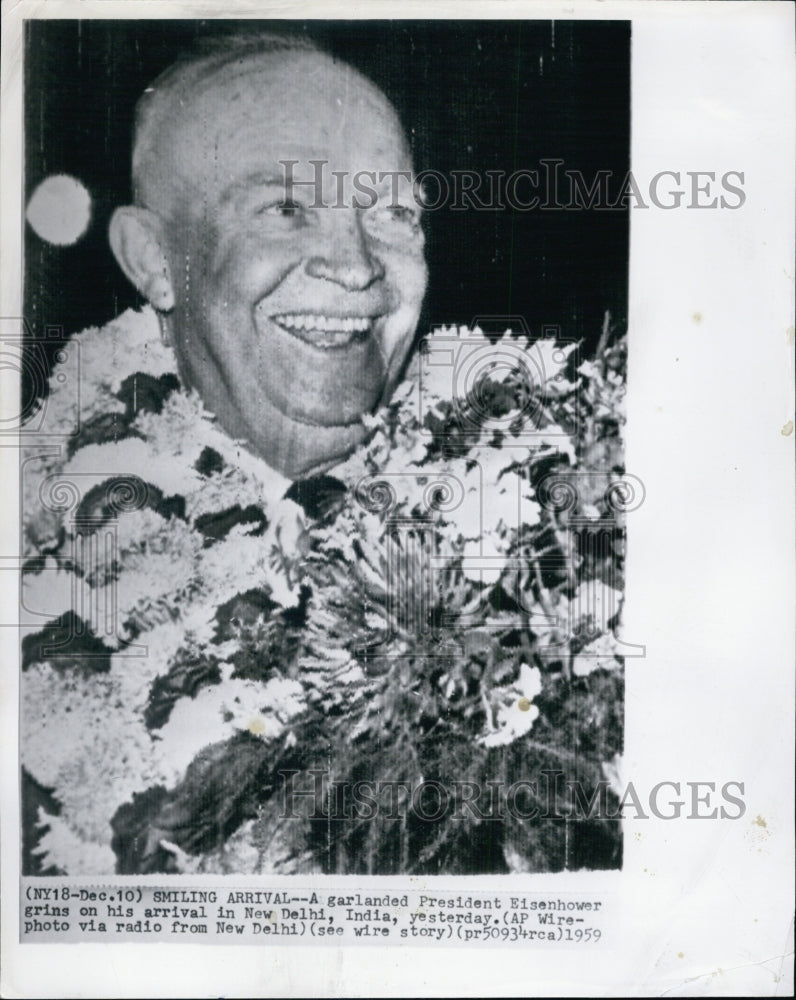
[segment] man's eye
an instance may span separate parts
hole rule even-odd
[[[365,213],[372,221],[375,226],[381,228],[393,226],[397,226],[403,229],[414,230],[420,225],[420,212],[407,205],[379,205],[371,211]]]
[[[384,207],[381,211],[385,212],[385,218],[395,222],[413,225],[419,221],[419,215],[415,209],[402,205],[392,205]]]

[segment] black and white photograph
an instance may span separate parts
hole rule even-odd
[[[629,205],[629,24],[625,22],[168,22],[31,21],[26,28],[26,333],[48,380],[24,386],[38,430],[23,459],[24,607],[39,620],[23,636],[22,752],[26,874],[192,873],[492,874],[622,866],[615,758],[623,748],[621,613],[625,509],[641,503],[642,484],[622,479]]]
[[[2,516],[2,769],[3,995],[566,995],[787,996],[792,988],[794,654],[793,11],[779,3],[466,3],[259,4],[23,3],[4,9],[0,314]]]

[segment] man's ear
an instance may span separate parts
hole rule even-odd
[[[116,210],[111,219],[109,229],[109,240],[114,256],[127,277],[156,310],[167,313],[174,307],[175,299],[169,266],[163,248],[162,225],[160,218],[147,209],[136,206],[125,206]]]

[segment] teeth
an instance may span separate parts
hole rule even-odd
[[[370,329],[372,321],[370,317],[333,317],[310,314],[279,314],[272,317],[278,324],[289,329],[315,331],[326,333],[365,333]]]

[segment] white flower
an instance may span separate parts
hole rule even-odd
[[[540,453],[546,450],[557,452],[566,457],[571,465],[576,465],[576,451],[571,437],[560,426],[552,424],[543,428],[529,432],[525,431],[525,436],[530,439],[529,451],[532,456],[538,458]]]
[[[391,405],[398,404],[402,404],[414,398],[417,391],[416,379],[408,377],[397,386],[392,395],[390,402]]]
[[[146,611],[161,602],[175,610],[175,598],[192,580],[194,567],[177,560],[169,553],[154,553],[142,558],[139,567],[127,567],[117,579],[109,582],[106,587],[96,588],[98,608],[117,606],[120,619],[128,618],[135,610]],[[101,622],[91,621],[96,630],[100,632]]]
[[[513,686],[505,691],[497,711],[496,728],[482,737],[479,742],[484,746],[491,747],[508,745],[529,732],[540,713],[538,707],[531,703],[542,691],[541,674],[538,668],[521,663],[519,679]]]
[[[570,630],[574,632],[585,625],[596,635],[608,631],[608,623],[613,621],[621,606],[622,594],[599,579],[585,580],[580,584],[570,605]]]
[[[491,585],[497,582],[502,574],[504,566],[506,551],[506,542],[496,532],[484,532],[481,538],[469,539],[464,544],[462,571],[467,578],[473,581]]]
[[[176,362],[171,350],[162,344],[156,315],[149,306],[139,312],[129,310],[103,328],[89,328],[64,343],[63,360],[54,367],[50,377],[48,398],[44,403],[42,433],[55,433],[62,435],[76,432],[81,421],[85,422],[100,414],[124,413],[124,403],[113,395],[126,377],[136,371],[156,376],[176,371]]]
[[[186,516],[192,523],[204,514],[215,514],[235,506],[243,508],[253,505],[265,510],[267,505],[262,486],[252,478],[242,473],[240,469],[227,467],[222,471],[204,479],[200,487],[196,492],[186,495]]]
[[[142,509],[126,512],[116,520],[115,533],[119,554],[123,557],[130,553],[164,551],[174,546],[175,553],[183,551],[179,541],[175,547],[174,529],[178,527],[178,521],[173,524],[152,508],[146,507]],[[146,540],[146,548],[142,545]]]
[[[618,645],[612,633],[608,632],[601,635],[594,641],[585,646],[574,658],[572,668],[574,676],[585,676],[598,669],[611,670],[617,669],[619,665],[616,656],[619,651]]]
[[[106,875],[115,869],[115,855],[109,843],[101,843],[81,837],[68,825],[62,817],[48,814],[40,809],[38,817],[39,826],[50,827],[41,837],[34,853],[42,859],[42,867],[54,866],[72,876],[87,875]]]
[[[22,591],[21,612],[26,616],[25,624],[36,625],[40,628],[48,620],[53,620],[71,609],[73,601],[73,591],[77,585],[74,575],[70,572],[60,569],[57,561],[52,557],[47,557],[40,571],[36,573],[25,573],[22,578]]]
[[[604,777],[607,781],[612,792],[621,799],[624,795],[627,788],[627,783],[624,773],[624,757],[617,752],[610,761],[602,763],[601,767]]]
[[[600,371],[597,365],[593,362],[585,359],[579,366],[577,370],[578,373],[588,378],[593,378],[600,377]]]
[[[522,525],[533,526],[539,522],[540,514],[539,505],[528,497],[529,487],[527,481],[515,472],[511,471],[503,476],[496,486],[489,486],[485,489],[483,506],[484,514],[484,528],[489,533],[504,533],[508,530],[519,530]]]
[[[577,344],[557,345],[554,338],[543,338],[536,340],[527,346],[529,360],[532,365],[531,370],[537,369],[541,371],[545,383],[549,388],[560,384],[560,378],[557,384],[558,377],[563,375],[563,371],[568,362],[569,355],[577,348]],[[565,383],[568,388],[570,383]]]
[[[516,451],[489,446],[480,445],[470,450],[465,458],[468,463],[474,463],[474,467],[480,470],[483,483],[490,489],[497,484],[510,467],[517,463],[518,456]]]
[[[110,817],[137,792],[163,780],[152,750],[152,742],[143,721],[142,712],[152,678],[146,658],[113,659],[110,673],[103,674],[74,670],[56,671],[48,664],[32,665],[22,677],[22,753],[24,766],[44,787],[53,788],[62,808],[62,819],[77,835],[96,844],[110,846]]]
[[[93,363],[97,368],[88,370],[98,373],[104,368],[108,382],[117,388],[131,370],[157,377],[177,370],[176,360],[172,349],[163,343],[158,318],[151,306],[144,306],[139,312],[130,308],[96,334],[97,345],[84,344],[85,359],[81,359],[84,367]]]
[[[297,553],[299,542],[308,527],[303,510],[300,505],[289,499],[281,499],[272,511],[272,520],[269,527],[268,538],[272,537],[282,550],[286,553]]]
[[[456,362],[460,348],[454,339],[458,337],[469,338],[470,331],[466,327],[454,328],[437,328],[424,341],[425,348],[419,356],[419,369],[421,404],[424,415],[432,410],[438,408],[440,403],[452,400],[455,394]]]
[[[64,468],[64,474],[96,476],[98,482],[113,476],[138,476],[146,483],[150,483],[160,489],[165,496],[184,495],[201,486],[201,478],[193,467],[193,463],[182,459],[176,462],[174,452],[160,450],[140,438],[129,437],[120,441],[103,444],[92,444],[78,450]],[[198,451],[193,459],[198,458]]]
[[[303,688],[298,681],[277,677],[266,683],[231,677],[232,667],[227,664],[222,667],[222,683],[200,689],[194,698],[183,697],[175,704],[167,723],[160,731],[157,752],[163,767],[171,772],[171,784],[176,783],[194,758],[204,747],[228,739],[237,732],[245,730],[265,740],[273,740],[281,735],[286,725],[305,708]]]

